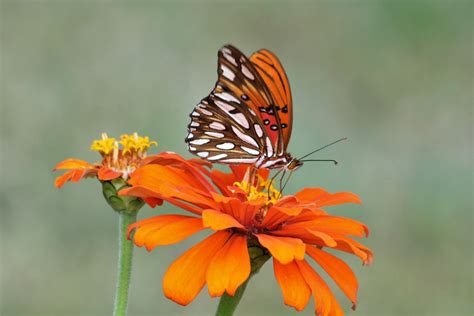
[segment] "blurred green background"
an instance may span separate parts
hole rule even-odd
[[[115,288],[117,215],[104,203],[97,180],[66,185],[60,192],[53,187],[52,167],[59,161],[73,156],[95,162],[97,155],[89,151],[89,144],[104,131],[112,135],[137,131],[159,141],[159,151],[171,150],[190,158],[183,141],[192,107],[213,88],[216,78],[217,51],[224,43],[232,43],[248,54],[263,47],[276,52],[285,67],[291,83],[295,108],[295,119],[290,151],[297,156],[346,135],[349,141],[321,152],[317,157],[339,159],[340,165],[309,163],[293,175],[289,193],[307,186],[321,186],[333,191],[353,191],[361,196],[365,204],[332,208],[333,213],[363,220],[371,229],[370,239],[362,241],[375,251],[374,265],[362,268],[357,259],[344,255],[356,272],[360,282],[358,311],[349,315],[473,315],[473,162],[472,158],[473,4],[460,1],[399,1],[245,2],[238,4],[234,2],[70,1],[1,1],[1,7],[1,260],[0,315],[110,315]],[[130,315],[213,315],[218,300],[209,298],[206,290],[186,309],[164,298],[160,285],[164,271],[174,259],[203,235],[149,254],[143,249],[136,249],[130,309]],[[252,281],[236,315],[298,315],[284,305],[269,263]],[[165,207],[160,210],[142,209],[141,219],[173,208]],[[312,302],[302,315],[313,315]],[[346,311],[351,304],[338,294]]]

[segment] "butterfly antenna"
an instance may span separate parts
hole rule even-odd
[[[297,160],[304,161],[303,159],[319,151],[337,143],[342,141],[347,140],[347,137],[343,137],[333,142],[315,150]],[[327,160],[305,160],[308,161],[329,161]],[[334,160],[328,160],[335,162],[336,165],[338,163]]]
[[[309,160],[299,160],[302,162],[308,162],[319,161],[332,162],[336,165],[338,165],[338,162],[336,160],[328,159],[320,159],[314,160],[316,159],[313,159]]]

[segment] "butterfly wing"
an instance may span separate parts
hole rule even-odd
[[[226,45],[218,52],[218,80],[214,89],[208,97],[198,104],[191,114],[192,121],[188,127],[189,134],[187,140],[190,152],[210,161],[226,163],[256,163],[259,157],[272,157],[275,153],[273,145],[262,124],[261,119],[257,113],[259,105],[270,106],[272,101],[271,95],[262,79],[251,63],[241,52],[231,45]]]
[[[278,58],[272,53],[265,48],[254,53],[250,58],[250,60],[264,82],[267,89],[270,92],[272,100],[272,106],[264,108],[260,108],[259,113],[266,128],[266,131],[272,140],[276,149],[277,155],[282,155],[286,150],[291,136],[292,128],[292,100],[291,91],[288,79],[284,70]]]

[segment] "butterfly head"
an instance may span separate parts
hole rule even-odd
[[[285,166],[285,170],[286,169],[289,171],[293,171],[297,169],[303,165],[303,161],[299,160],[298,159],[291,156],[292,155],[288,153],[285,155],[285,159],[287,162]]]

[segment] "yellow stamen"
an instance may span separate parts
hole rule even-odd
[[[100,152],[101,153],[107,155],[114,150],[114,148],[119,145],[116,145],[116,139],[114,138],[109,138],[106,133],[102,133],[102,139],[100,140],[94,140],[90,148],[91,150]]]
[[[280,192],[276,189],[272,185],[270,180],[266,180],[259,176],[258,177],[256,186],[252,186],[246,181],[239,182],[235,182],[233,185],[247,192],[247,196],[249,201],[260,199],[264,198],[266,200],[265,204],[267,205],[271,204],[275,204],[278,200],[280,196]]]
[[[121,135],[120,145],[121,144],[122,146],[124,155],[128,153],[137,152],[138,154],[142,154],[146,152],[150,146],[151,147],[153,145],[157,146],[157,142],[155,141],[150,141],[148,137],[144,136],[145,137],[139,136],[136,132],[131,135],[125,135],[127,134]]]

